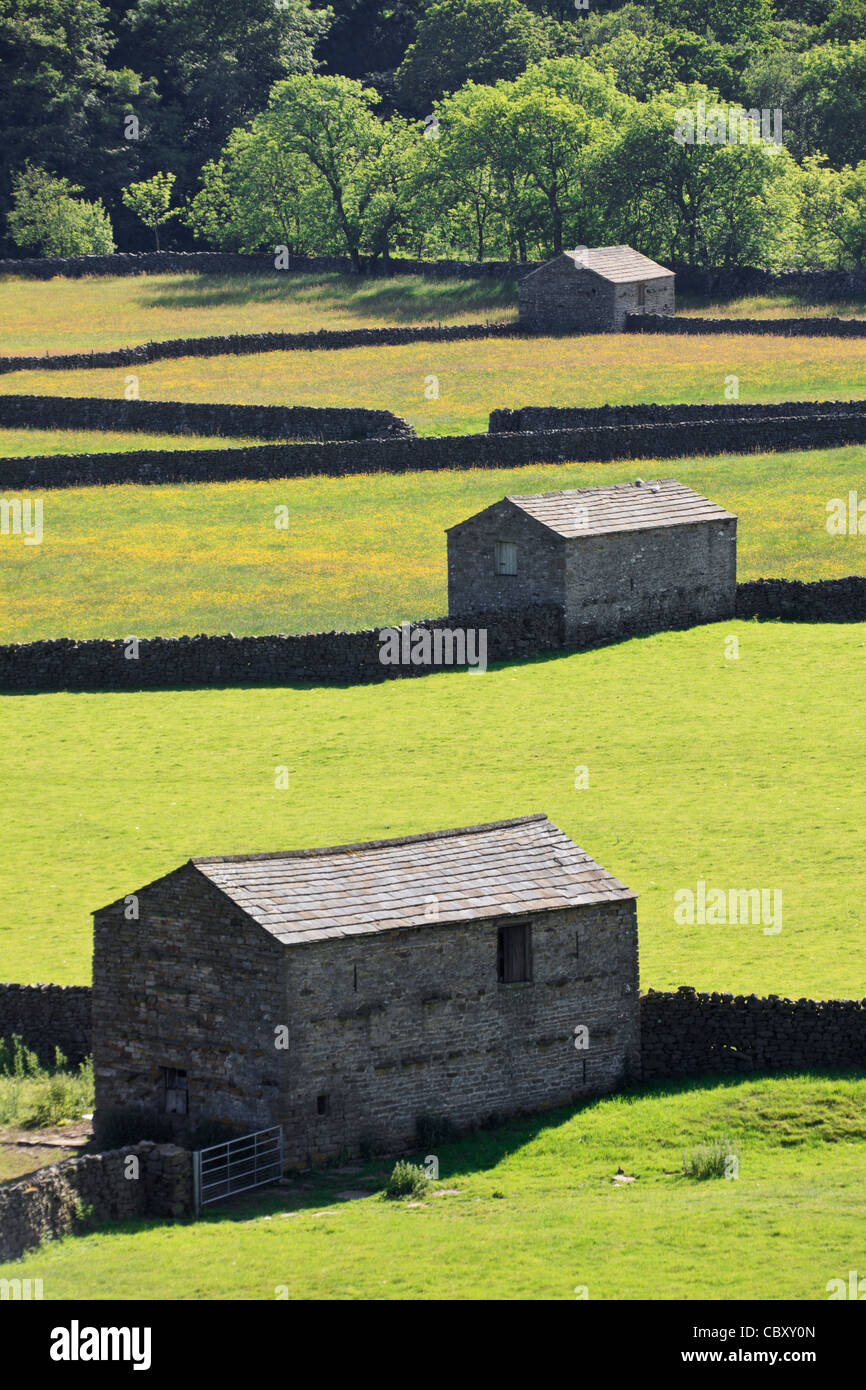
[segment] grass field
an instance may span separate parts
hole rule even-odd
[[[142,432],[87,431],[46,429],[0,429],[0,484],[2,484],[2,461],[4,457],[18,457],[113,452],[133,452],[141,450],[188,449],[260,445],[266,441],[256,438],[242,438],[219,436],[200,436],[185,434],[150,434]]]
[[[711,302],[699,301],[693,296],[678,296],[677,312],[689,316],[752,318],[823,317],[836,316],[845,318],[866,317],[866,299],[854,298],[842,301],[816,303],[795,295],[781,293],[774,295],[745,296],[731,301],[725,300]]]
[[[385,1177],[382,1164],[349,1174],[333,1173],[216,1209],[197,1222],[128,1223],[56,1242],[0,1270],[0,1278],[43,1278],[45,1299],[425,1299],[827,1299],[827,1282],[866,1265],[862,1157],[866,1126],[866,1082],[863,1078],[792,1076],[677,1086],[601,1100],[439,1147],[440,1179],[420,1206],[383,1201],[375,1191]],[[683,1150],[725,1131],[740,1149],[738,1178],[697,1181],[681,1175]],[[611,1179],[619,1166],[636,1181],[621,1185]],[[340,1191],[362,1191],[371,1179],[368,1197],[340,1198]]]
[[[455,280],[437,281],[416,276],[396,276],[384,280],[320,274],[229,276],[190,274],[93,277],[39,281],[24,277],[0,276],[0,355],[109,349],[148,341],[182,337],[375,326],[397,323],[458,323],[516,318],[517,308],[516,281]],[[679,312],[725,317],[767,317],[820,315],[865,316],[866,304],[861,300],[811,305],[792,295],[752,296],[709,304],[694,296],[679,295]]]
[[[707,335],[698,337],[597,335],[580,338],[539,338],[532,341],[487,339],[474,341],[308,352],[279,352],[239,357],[185,358],[151,364],[137,369],[141,398],[273,404],[366,406],[388,409],[409,420],[421,434],[450,434],[485,431],[493,408],[532,405],[591,405],[626,402],[724,402],[728,377],[737,376],[741,402],[862,397],[866,391],[866,339],[770,339],[748,336]],[[0,392],[122,398],[129,368],[61,372],[29,371],[0,376]]]
[[[5,790],[0,872],[0,979],[70,983],[89,979],[92,910],[152,880],[193,855],[324,845],[470,824],[541,811],[638,893],[642,983],[815,997],[866,997],[866,956],[861,948],[866,862],[861,852],[866,803],[866,624],[819,625],[731,622],[624,642],[605,649],[475,673],[448,673],[366,687],[217,689],[158,693],[7,696],[0,699],[0,782]],[[673,923],[674,892],[702,878],[711,886],[777,888],[783,891],[783,930],[766,936],[759,927],[707,928]],[[739,635],[740,658],[726,659],[725,638]],[[575,767],[588,767],[589,787],[575,790]],[[288,790],[274,787],[278,766],[290,768]]]
[[[416,276],[396,276],[386,280],[317,274],[275,274],[271,275],[225,276],[188,274],[37,280],[21,277],[0,277],[0,355],[111,349],[143,342],[185,337],[383,326],[395,323],[459,323],[516,318],[516,283],[482,279],[436,281]]]
[[[831,537],[826,531],[827,501],[856,489],[866,497],[866,447],[831,450],[606,464],[558,465],[509,470],[357,476],[240,483],[52,490],[43,495],[43,544],[31,547],[15,536],[0,537],[0,641],[21,641],[60,636],[95,637],[232,631],[241,634],[352,629],[448,612],[444,529],[508,493],[523,493],[643,477],[674,476],[738,514],[738,567],[741,580],[768,575],[814,579],[866,572],[866,535]],[[274,528],[276,506],[289,507],[289,532]]]

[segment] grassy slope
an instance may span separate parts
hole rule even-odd
[[[69,454],[228,447],[263,444],[262,439],[180,434],[150,434],[142,432],[85,431],[48,429],[0,429],[0,483],[2,483],[3,458]]]
[[[739,514],[739,577],[779,575],[814,579],[866,572],[866,536],[828,536],[826,502],[857,488],[866,495],[866,448],[851,448],[786,454],[540,467],[458,473],[362,476],[177,487],[131,487],[50,491],[44,496],[44,540],[37,548],[11,536],[0,541],[0,588],[7,596],[0,612],[0,642],[66,635],[84,637],[233,631],[239,633],[349,629],[447,612],[444,528],[504,495],[634,478],[673,475]],[[289,506],[289,532],[274,529],[275,506]]]
[[[493,408],[529,405],[592,405],[621,402],[724,402],[727,376],[737,375],[742,402],[860,397],[866,383],[866,339],[772,339],[718,335],[692,337],[599,335],[587,337],[473,341],[311,352],[280,352],[238,357],[176,359],[138,369],[141,398],[259,403],[384,407],[409,420],[421,434],[446,434],[484,431]],[[128,368],[70,372],[21,372],[0,376],[0,392],[122,398]],[[438,379],[439,399],[426,399],[431,376]]]
[[[836,302],[815,302],[790,294],[745,296],[732,301],[724,300],[709,303],[692,296],[680,296],[677,312],[689,316],[749,318],[782,318],[821,317],[836,316],[845,318],[866,317],[866,300],[857,298]]]
[[[170,338],[256,333],[265,331],[292,332],[331,328],[375,327],[395,323],[454,323],[509,319],[516,316],[516,289],[514,283],[477,280],[433,281],[410,275],[370,281],[348,276],[278,274],[228,277],[188,274],[41,280],[0,276],[0,354],[52,353],[107,349]]]
[[[642,984],[847,997],[866,996],[866,958],[861,950],[866,863],[859,851],[866,808],[866,785],[859,773],[866,757],[866,626],[733,623],[630,641],[602,650],[478,673],[444,673],[370,687],[206,690],[147,694],[6,696],[0,702],[0,783],[7,789],[0,870],[0,980],[79,982],[89,979],[92,910],[168,871],[191,855],[322,845],[469,824],[542,810],[639,895]],[[782,889],[784,929],[776,936],[750,926],[678,926],[673,922],[674,892],[701,879],[711,886]],[[725,638],[739,633],[740,659],[725,659]],[[290,788],[275,789],[275,769],[290,767]],[[575,790],[575,767],[589,768],[589,788]]]
[[[798,1076],[683,1087],[606,1099],[440,1147],[440,1189],[458,1188],[415,1207],[371,1197],[346,1201],[335,1194],[358,1186],[364,1175],[320,1176],[311,1183],[215,1209],[198,1223],[134,1223],[64,1240],[0,1269],[0,1276],[43,1278],[45,1298],[273,1299],[281,1285],[293,1299],[542,1298],[573,1300],[582,1285],[590,1299],[827,1299],[826,1283],[864,1265],[862,1157],[866,1080]],[[741,1145],[738,1179],[695,1182],[679,1175],[683,1149],[725,1129]],[[619,1165],[637,1181],[620,1187],[611,1180]]]

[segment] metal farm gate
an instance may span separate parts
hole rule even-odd
[[[198,1214],[204,1206],[255,1187],[275,1183],[283,1174],[283,1134],[281,1126],[275,1126],[193,1152],[194,1210]]]

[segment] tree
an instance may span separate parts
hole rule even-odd
[[[669,28],[685,29],[700,35],[709,33],[722,44],[759,43],[766,39],[774,14],[772,0],[659,0],[657,11],[659,19]]]
[[[109,194],[137,172],[138,146],[124,139],[124,113],[133,106],[144,114],[154,104],[154,89],[130,69],[111,70],[108,65],[114,42],[108,25],[109,13],[97,0],[0,0],[0,131],[0,218],[6,215],[12,196],[12,173],[28,164],[47,167],[81,185],[89,193]]]
[[[797,211],[794,162],[782,146],[755,137],[748,122],[740,123],[743,109],[716,102],[706,88],[691,87],[634,107],[622,131],[610,141],[596,187],[611,232],[662,261],[684,261],[691,265],[783,265],[792,262]],[[746,135],[744,142],[688,143],[674,138],[684,110],[692,109],[700,99],[723,114],[728,131],[732,108],[737,115],[735,130]]]
[[[159,118],[153,122],[149,148],[157,167],[173,168],[182,192],[191,188],[203,164],[219,155],[232,129],[246,123],[265,106],[273,83],[292,74],[310,72],[315,65],[314,50],[329,27],[333,12],[326,7],[314,9],[303,0],[138,0],[123,22],[121,52],[146,77],[157,83],[161,99]]]
[[[429,113],[435,100],[458,89],[468,81],[490,84],[499,79],[512,79],[548,50],[543,28],[535,16],[518,0],[435,0],[419,21],[415,42],[409,48],[396,74],[396,92],[408,109],[421,116]]]
[[[866,103],[866,39],[843,44],[831,43],[820,46],[803,55],[801,73],[795,87],[796,99],[808,117],[803,126],[801,156],[824,153],[835,167],[854,165],[866,157],[866,125],[863,114]]]
[[[244,130],[233,132],[221,159],[206,166],[202,190],[193,201],[189,218],[199,235],[211,233],[223,219],[222,241],[232,237],[242,249],[258,249],[281,232],[280,245],[306,245],[317,252],[340,251],[348,255],[355,270],[361,270],[362,254],[388,256],[392,238],[412,225],[414,191],[422,175],[422,131],[397,118],[388,123],[380,122],[373,109],[378,94],[349,78],[300,74],[275,85],[267,108]]]
[[[866,160],[855,167],[847,167],[838,172],[827,166],[823,157],[808,158],[799,172],[801,204],[799,218],[802,231],[801,262],[809,268],[831,265],[841,268],[860,268],[866,265]]]
[[[16,245],[25,250],[39,250],[43,256],[60,257],[91,254],[109,254],[115,250],[110,220],[101,202],[79,201],[76,195],[83,191],[65,178],[54,177],[44,169],[28,165],[13,178],[14,200],[8,219],[10,233]]]
[[[123,191],[122,198],[124,205],[137,215],[142,222],[154,232],[156,251],[160,250],[159,235],[159,228],[178,214],[170,207],[175,175],[170,173],[156,173],[151,179],[134,183]]]

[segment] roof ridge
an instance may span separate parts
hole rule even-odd
[[[211,864],[304,858],[353,852],[451,838],[549,820],[546,814],[542,812],[503,820],[412,835],[321,847],[269,852],[256,852],[209,856],[193,856],[188,862],[195,866]]]

